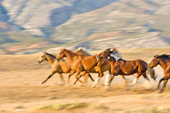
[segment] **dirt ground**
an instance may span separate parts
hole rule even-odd
[[[126,89],[132,82],[135,76],[131,75],[126,77],[128,81],[128,86],[126,86],[124,80],[119,76],[115,77],[109,90],[110,91],[105,91],[103,86],[105,77],[102,78],[96,88],[92,88],[93,82],[89,79],[87,84],[82,87],[80,82],[75,85],[72,84],[68,87],[60,84],[60,80],[58,75],[56,74],[44,84],[40,83],[51,73],[51,68],[47,62],[43,62],[42,64],[37,64],[37,61],[40,55],[41,54],[36,54],[32,55],[14,55],[12,56],[8,55],[4,55],[0,56],[0,63],[1,61],[0,70],[0,113],[53,113],[68,113],[72,112],[87,113],[91,112],[102,113],[113,113],[130,111],[134,110],[149,109],[160,107],[163,108],[170,109],[169,102],[170,104],[170,82],[163,93],[159,94],[154,90],[158,83],[158,81],[163,75],[163,69],[159,66],[155,68],[158,78],[156,82],[150,79],[152,85],[153,85],[152,89],[147,89],[147,84],[145,80],[141,77],[138,82],[130,91],[126,91]],[[89,105],[86,107],[80,107],[73,109],[63,109],[59,110],[49,109],[37,109],[47,105],[60,104],[72,104],[75,103],[86,103]],[[75,80],[74,74],[71,78],[71,84]],[[96,78],[98,74],[92,74],[93,77]],[[68,74],[63,74],[66,81],[66,79]],[[132,58],[126,52],[127,58]],[[151,59],[147,57],[143,59]],[[107,73],[105,71],[105,76]]]

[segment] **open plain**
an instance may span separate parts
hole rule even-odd
[[[74,85],[72,84],[68,87],[60,84],[60,80],[58,75],[56,74],[44,84],[40,83],[50,74],[51,70],[50,66],[46,61],[41,64],[36,63],[42,52],[34,54],[26,55],[1,55],[0,58],[0,113],[64,113],[68,113],[72,112],[77,113],[100,113],[135,112],[148,112],[155,113],[161,111],[170,112],[170,105],[169,107],[170,99],[170,84],[169,82],[164,92],[160,94],[155,91],[159,79],[163,76],[163,72],[162,68],[158,65],[155,69],[157,77],[158,75],[157,81],[152,80],[149,75],[152,86],[153,85],[152,89],[147,89],[147,85],[143,77],[140,77],[138,82],[130,91],[126,91],[127,86],[128,87],[120,76],[115,77],[111,85],[111,88],[107,91],[105,91],[103,86],[105,78],[108,72],[105,72],[105,75],[100,81],[96,88],[92,88],[93,82],[89,79],[85,85],[81,86],[81,82]],[[156,54],[160,55],[165,53],[170,55],[170,48],[158,48],[142,49],[138,48],[136,49],[120,49],[120,51],[123,55],[125,60],[140,59],[149,62],[152,58]],[[128,81],[129,86],[131,84],[135,76],[131,75],[126,77]],[[71,84],[75,80],[74,74],[71,78]],[[93,55],[101,52],[99,51],[92,51]],[[97,78],[97,74],[92,74],[93,78]],[[68,74],[63,74],[66,81],[66,79]]]

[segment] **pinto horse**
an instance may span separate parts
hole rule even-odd
[[[58,62],[57,60],[56,62],[56,56],[53,55],[46,52],[44,52],[43,55],[42,54],[38,60],[38,63],[40,63],[44,61],[49,61],[47,62],[51,65],[52,69],[51,74],[41,83],[43,84],[49,79],[56,73],[58,73],[60,77],[61,83],[62,84],[64,84],[64,79],[62,75],[62,73],[69,73],[71,71],[71,67],[69,61],[67,60],[62,60]],[[88,75],[84,77],[88,77],[88,76],[90,77],[92,81],[94,81],[90,74],[86,74]]]
[[[159,90],[161,82],[164,81],[164,85],[163,86],[159,92],[161,93],[164,89],[165,88],[167,83],[170,78],[170,55],[162,54],[164,55],[155,55],[151,61],[148,66],[148,68],[151,68],[152,70],[152,68],[157,66],[158,65],[159,65],[163,68],[164,72],[164,77],[160,79],[159,84],[158,82],[157,90]]]
[[[105,84],[105,88],[108,89],[112,80],[113,80],[114,76],[121,75],[131,75],[137,73],[136,77],[133,82],[132,85],[126,90],[130,90],[131,89],[133,85],[135,85],[138,79],[141,75],[145,78],[150,85],[151,85],[149,81],[149,79],[146,75],[147,65],[147,63],[142,60],[139,59],[137,60],[128,61],[121,59],[115,55],[117,53],[109,50],[111,49],[108,49],[104,51],[97,56],[98,57],[98,61],[103,58],[107,58],[108,59],[111,66],[111,75],[109,75],[106,77]],[[152,71],[151,74],[155,74],[153,69],[149,71]],[[152,75],[153,78],[156,75]],[[110,77],[110,81],[109,79]]]
[[[76,53],[71,51],[67,49],[62,49],[58,55],[56,59],[59,61],[59,60],[65,58],[63,57],[67,57],[67,58],[69,61],[71,65],[71,69],[72,69],[68,76],[67,80],[67,84],[69,84],[69,80],[71,76],[75,73],[76,73],[76,81],[74,83],[78,80],[80,76],[79,75],[81,71],[84,71],[86,73],[99,73],[99,75],[92,87],[95,87],[98,82],[103,76],[104,74],[102,73],[110,69],[110,65],[108,60],[104,59],[102,59],[100,64],[97,63],[96,55],[90,56],[84,56],[80,54],[76,54]]]

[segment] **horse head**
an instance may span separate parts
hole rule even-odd
[[[148,68],[152,68],[157,66],[159,64],[158,57],[159,59],[159,55],[155,55],[151,61],[148,66]]]
[[[66,57],[65,53],[65,49],[62,49],[58,55],[57,56],[56,60],[58,61],[64,58],[65,57]]]
[[[38,60],[38,62],[39,64],[44,61],[47,60],[46,56],[47,52],[43,52],[43,56],[42,54]]]
[[[110,59],[110,58],[112,51],[111,52],[109,47],[108,49],[102,52],[98,55],[97,54],[96,58],[98,62],[101,58],[105,58]]]
[[[113,55],[114,54],[116,56],[120,58],[123,58],[123,55],[120,53],[119,52],[117,49],[113,47],[111,50]]]

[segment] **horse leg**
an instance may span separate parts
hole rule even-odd
[[[73,70],[72,69],[68,76],[66,84],[66,86],[69,86],[70,84],[70,77],[76,72]]]
[[[76,84],[80,77],[81,79],[82,75],[81,75],[77,78],[76,78],[75,82],[72,84]]]
[[[160,90],[159,89],[161,83],[164,79],[164,76],[162,79],[161,78],[159,82],[156,90]]]
[[[92,87],[92,88],[96,87],[96,85],[99,81],[104,75],[101,69],[102,63],[103,62],[98,62],[97,66],[98,70],[98,77],[95,81]]]
[[[85,76],[84,81],[86,84],[87,82],[88,77],[90,77],[91,81],[95,82],[94,81],[94,80],[91,75],[90,73],[87,73],[83,76]]]
[[[79,81],[82,83],[84,83],[80,80],[79,79],[86,74],[86,71],[83,75],[81,71],[81,74],[76,75],[76,79],[74,83],[72,84],[76,84],[78,80]],[[78,75],[79,75],[79,76],[78,77]]]
[[[43,84],[56,73],[52,72],[41,84]]]
[[[65,84],[64,78],[63,77],[61,73],[59,73],[61,83],[59,84],[61,85]]]
[[[105,79],[105,90],[108,90],[110,86],[111,81],[113,80],[114,76],[113,75],[109,74],[106,76],[106,79]],[[109,78],[111,79],[109,80]],[[110,78],[111,77],[111,78]]]
[[[164,84],[161,90],[160,89],[160,93],[163,92],[164,88],[165,88],[168,81],[167,78],[165,81],[164,79]]]
[[[85,70],[85,72],[82,76],[86,77],[84,78],[84,82],[87,83],[87,79],[89,76],[92,81],[94,81],[94,80],[91,75],[89,72],[88,74]],[[79,78],[80,78],[80,77],[79,76]]]
[[[121,75],[121,76],[124,80],[125,82],[126,87],[128,83],[124,75]]]
[[[84,74],[80,74],[80,71],[77,71],[76,74],[75,78],[76,78],[76,81],[74,82],[74,84],[78,81],[82,83],[85,83],[78,79],[80,78],[86,74],[86,72]],[[80,75],[79,74],[80,74]],[[78,75],[79,75],[79,76]]]
[[[104,75],[100,68],[100,66],[98,71],[99,71],[98,75],[99,74],[98,78],[96,79],[92,87],[93,88],[97,87],[96,86],[96,83],[97,85],[99,81]]]
[[[84,78],[84,83],[87,83],[89,75],[89,73],[85,73]]]
[[[165,76],[161,79],[160,79],[157,89],[158,90],[162,81],[164,80],[164,84],[160,91],[158,92],[161,93],[163,91],[166,86],[167,83],[169,78],[168,76]]]
[[[94,81],[94,80],[89,72],[88,75],[90,77],[91,81],[95,82]]]
[[[137,83],[138,79],[141,75],[141,73],[137,73],[137,75],[134,80],[130,87],[126,89],[128,91]]]
[[[152,84],[151,84],[149,79],[146,75],[146,71],[142,76],[145,78],[148,84],[148,89],[151,89],[152,88]]]
[[[95,88],[97,83],[98,83],[101,78],[102,77],[98,77],[95,81],[92,87],[93,88]]]

